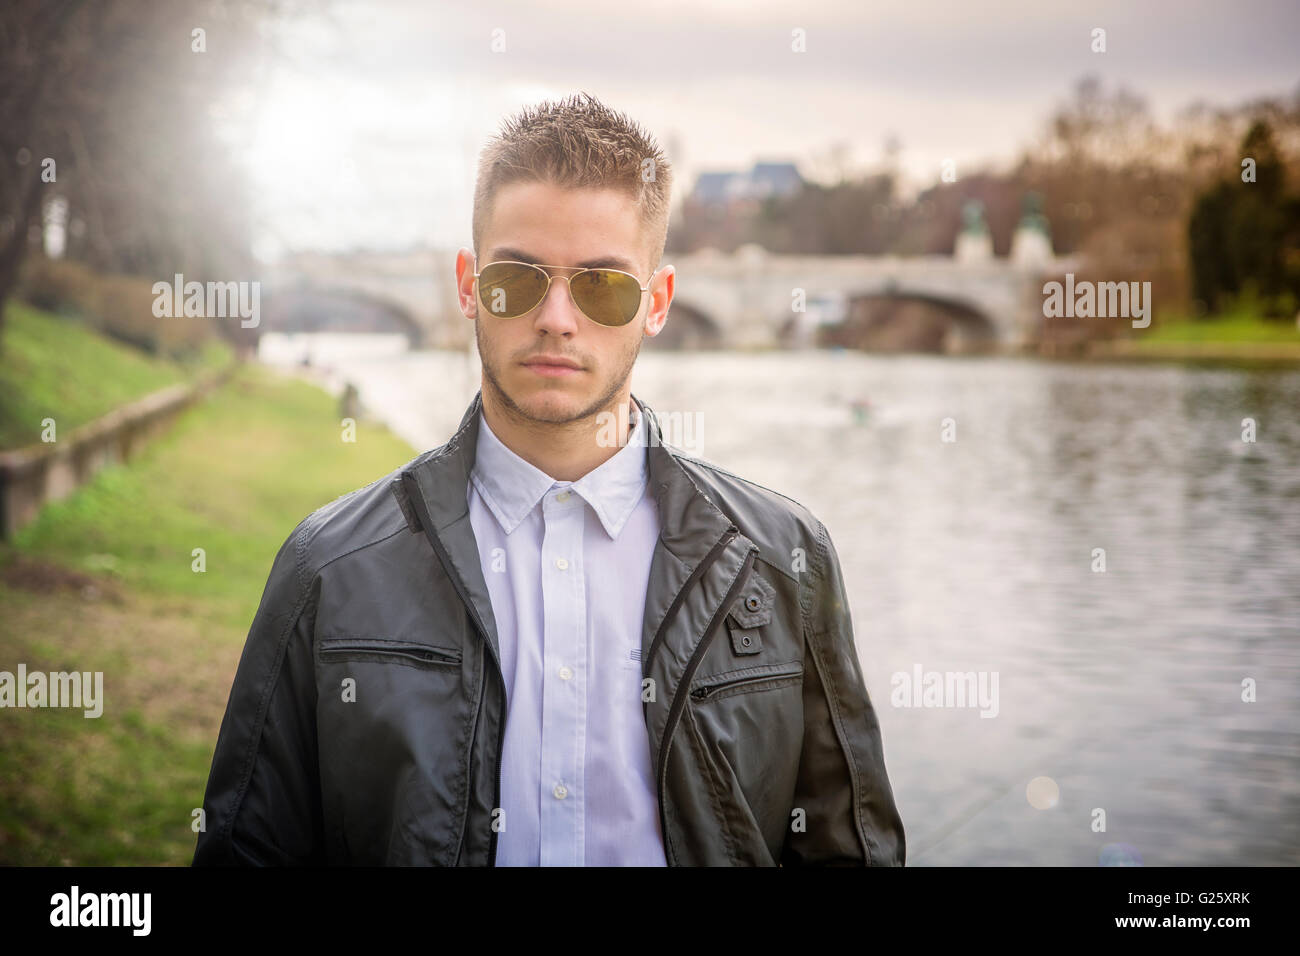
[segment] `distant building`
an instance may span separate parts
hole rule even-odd
[[[748,172],[715,171],[700,173],[688,200],[695,204],[707,206],[728,206],[737,201],[741,202],[793,195],[801,190],[804,182],[795,164],[787,162],[758,162]]]
[[[731,197],[731,185],[739,174],[724,172],[706,172],[700,174],[693,190],[689,197],[689,201],[703,205],[725,204]]]

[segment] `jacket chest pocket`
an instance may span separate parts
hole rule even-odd
[[[458,667],[462,660],[462,649],[405,640],[353,637],[324,638],[319,641],[318,656],[322,663],[353,661],[365,661],[396,664],[417,668]]]

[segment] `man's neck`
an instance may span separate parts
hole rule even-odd
[[[605,462],[625,446],[633,430],[631,423],[635,414],[629,393],[619,396],[605,409],[581,420],[559,424],[541,423],[521,419],[504,406],[485,387],[482,392],[483,414],[492,433],[515,454],[557,481],[576,481]]]

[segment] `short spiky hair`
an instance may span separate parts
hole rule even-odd
[[[657,270],[666,244],[673,170],[654,138],[623,114],[612,111],[586,92],[555,103],[544,101],[509,118],[480,154],[473,210],[472,237],[476,256],[482,251],[480,245],[498,188],[513,182],[544,182],[567,188],[609,188],[624,191],[639,204],[650,270]]]

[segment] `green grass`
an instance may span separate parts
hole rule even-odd
[[[1135,331],[1134,338],[1155,344],[1164,343],[1207,342],[1276,343],[1300,343],[1300,332],[1294,320],[1266,320],[1249,313],[1232,313],[1208,318],[1194,319],[1178,316],[1152,325],[1151,329]]]
[[[414,456],[414,450],[382,428],[361,424],[355,443],[343,443],[335,400],[314,387],[252,365],[183,416],[171,430],[128,465],[108,469],[71,498],[49,506],[0,553],[0,669],[104,671],[104,714],[96,720],[59,708],[0,711],[0,864],[189,864],[195,846],[190,811],[200,806],[215,741],[240,652],[276,551],[296,524],[312,510],[383,475]],[[56,570],[76,583],[44,591],[5,573],[21,565]],[[205,550],[206,572],[192,571],[194,548]]]
[[[6,310],[6,320],[0,336],[0,448],[13,448],[41,441],[42,420],[54,418],[59,437],[131,400],[191,377],[197,372],[229,363],[232,354],[228,345],[213,339],[192,362],[182,363],[159,359],[106,338],[75,319],[59,317],[18,303],[11,303]]]

